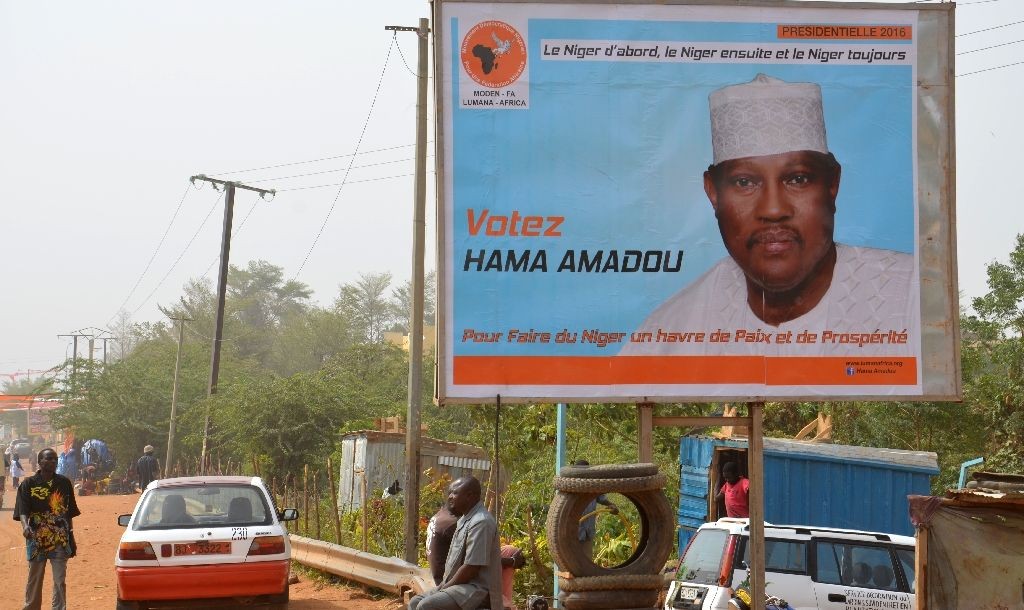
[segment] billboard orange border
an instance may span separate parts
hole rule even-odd
[[[593,385],[596,378],[607,385],[659,384],[664,385],[709,384],[762,384],[770,386],[876,386],[881,385],[912,386],[918,383],[918,366],[916,357],[804,357],[800,356],[770,357],[753,355],[742,356],[454,356],[454,374],[455,386],[489,385],[504,386]]]

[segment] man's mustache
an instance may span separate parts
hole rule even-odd
[[[783,226],[776,226],[763,229],[757,231],[750,236],[746,243],[746,247],[749,249],[759,244],[790,241],[795,242],[799,245],[803,245],[803,239],[801,234],[794,228]]]

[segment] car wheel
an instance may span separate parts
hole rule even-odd
[[[144,610],[144,607],[142,603],[137,601],[128,601],[117,599],[116,604],[116,610]]]

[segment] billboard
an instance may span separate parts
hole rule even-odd
[[[952,12],[949,6],[790,3],[781,7],[693,3],[663,5],[446,1],[435,5],[436,90],[440,121],[438,143],[440,308],[438,397],[441,402],[544,400],[657,401],[774,398],[795,399],[956,398],[959,385],[952,173]]]

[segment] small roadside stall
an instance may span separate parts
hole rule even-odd
[[[947,491],[945,497],[909,496],[910,514],[917,530],[916,575],[917,610],[946,610],[952,608],[970,608],[977,610],[1016,608],[1024,608],[1024,563],[1021,559],[1021,550],[1024,546],[1024,475],[1001,475],[993,489],[982,478],[974,488]],[[1018,484],[1005,485],[1007,477],[1018,479]]]

